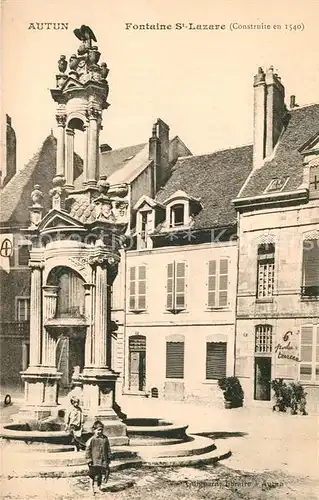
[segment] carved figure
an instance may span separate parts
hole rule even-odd
[[[58,63],[58,68],[61,74],[65,72],[67,68],[67,64],[66,57],[65,55],[61,55],[59,60]]]
[[[78,54],[82,55],[91,49],[97,49],[97,47],[93,47],[92,45],[92,41],[93,39],[96,43],[97,42],[96,38],[91,28],[85,25],[82,25],[79,29],[75,29],[74,32],[75,36],[82,42],[78,50]]]
[[[71,70],[75,71],[77,68],[79,62],[77,57],[76,54],[72,54],[70,57],[69,61],[69,65],[70,69]]]

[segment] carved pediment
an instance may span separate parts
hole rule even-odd
[[[139,211],[145,211],[153,209],[159,206],[163,208],[163,205],[160,204],[151,198],[145,195],[142,195],[136,203],[134,207],[134,210]]]
[[[40,223],[38,228],[40,232],[43,232],[49,230],[62,228],[77,229],[84,229],[83,224],[76,219],[70,216],[66,212],[61,212],[55,209],[53,209],[44,217]]]
[[[83,89],[83,84],[78,80],[72,77],[69,77],[64,83],[62,87],[61,88],[62,92],[65,92],[69,90],[79,89]]]

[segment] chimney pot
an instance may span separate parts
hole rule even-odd
[[[112,149],[112,147],[110,145],[106,144],[101,144],[100,147],[100,152],[103,153],[109,151],[113,150]]]
[[[290,98],[290,108],[292,109],[299,106],[298,105],[296,102],[296,97],[295,95],[291,95]]]

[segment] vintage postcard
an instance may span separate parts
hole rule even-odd
[[[319,497],[319,123],[318,0],[221,1],[97,0],[1,0],[1,36],[0,303],[0,391],[1,499],[76,499],[80,498],[155,499],[314,499]]]

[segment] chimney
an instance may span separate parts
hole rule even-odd
[[[5,176],[3,180],[3,187],[7,184],[16,173],[16,135],[12,125],[11,117],[6,114],[6,133],[5,156],[6,160],[4,165],[5,169]]]
[[[254,168],[259,168],[262,166],[264,159],[271,155],[277,143],[283,128],[286,111],[284,99],[285,97],[285,91],[280,78],[274,71],[272,66],[265,72],[260,67],[257,74],[254,78]]]
[[[162,120],[159,117],[152,129],[152,135],[149,141],[149,159],[152,159],[154,162],[154,178],[155,182],[154,191],[154,196],[163,185],[164,185],[168,178],[170,173],[169,154],[169,128],[167,124]]]

